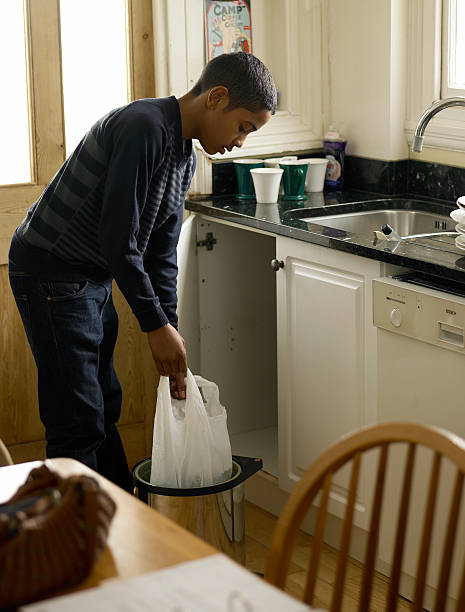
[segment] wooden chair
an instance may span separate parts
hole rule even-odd
[[[14,464],[11,456],[6,446],[0,438],[0,467],[1,467]]]
[[[399,493],[399,504],[389,497],[389,505],[393,512],[398,507],[397,527],[393,548],[392,569],[385,608],[387,612],[396,611],[414,469],[414,460],[417,448],[424,447],[432,449],[433,458],[421,533],[421,542],[418,557],[412,611],[422,610],[429,553],[443,554],[433,611],[442,612],[445,608],[465,473],[465,441],[447,431],[410,423],[387,423],[367,428],[343,438],[320,455],[305,473],[291,494],[276,526],[264,578],[276,586],[284,589],[294,543],[300,526],[317,494],[321,491],[320,506],[317,512],[304,596],[304,601],[311,605],[313,600],[332,478],[335,472],[347,463],[352,463],[347,503],[337,558],[331,612],[341,611],[359,473],[362,453],[378,447],[379,456],[367,544],[358,604],[359,612],[369,611],[375,565],[388,453],[398,451],[404,442],[407,451],[402,482]],[[440,476],[440,466],[442,458],[447,458],[454,468],[455,478],[447,520],[444,524],[444,539],[442,551],[431,551],[431,540]],[[462,571],[456,612],[465,611],[465,567]],[[464,548],[461,540],[458,548]]]

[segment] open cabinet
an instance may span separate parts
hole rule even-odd
[[[331,444],[345,434],[376,421],[376,331],[371,320],[371,279],[380,275],[380,262],[286,237],[273,235],[193,214],[184,224],[178,250],[180,331],[186,341],[190,369],[219,384],[221,402],[226,406],[233,454],[262,457],[265,472],[274,477],[273,482],[282,494],[291,491],[309,465]],[[353,522],[363,529],[367,528],[371,471],[369,465],[362,479]],[[331,513],[340,518],[346,511],[349,474],[344,472],[335,483],[331,496]],[[270,261],[276,257],[283,264],[276,273],[271,269]],[[273,511],[262,496],[253,502]]]
[[[184,222],[178,248],[178,302],[179,330],[186,342],[189,368],[219,386],[221,403],[226,407],[233,454],[263,458],[264,471],[274,476],[278,475],[278,439],[276,325],[276,276],[269,264],[275,256],[275,237],[192,215]]]

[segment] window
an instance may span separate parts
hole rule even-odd
[[[445,0],[443,3],[443,33],[442,56],[442,71],[441,98],[445,98],[453,96],[465,96],[465,0]]]
[[[127,103],[129,98],[127,72],[126,1],[121,0],[60,0],[61,39],[66,156],[70,154],[93,123],[110,110]],[[85,44],[81,43],[85,33]]]
[[[405,127],[408,140],[410,144],[418,120],[423,113],[436,99],[461,95],[465,96],[464,72],[465,0],[408,0],[407,97],[407,111]],[[428,125],[425,135],[424,145],[425,149],[438,149],[459,152],[465,151],[465,107],[453,107],[445,110],[436,115]],[[444,158],[442,154],[430,153],[430,161],[437,161]],[[420,154],[424,160],[428,153],[425,151]]]
[[[30,129],[28,109],[27,66],[27,52],[25,30],[24,7],[18,0],[4,0],[0,5],[0,57],[9,59],[0,63],[0,83],[7,84],[2,90],[0,121],[0,184],[29,182],[31,178],[30,149]]]
[[[69,153],[94,121],[109,110],[130,100],[154,96],[154,68],[152,0],[0,0],[0,53],[9,60],[0,63],[2,94],[0,101],[0,264],[7,264],[7,255],[12,233],[23,218],[30,205],[36,200]],[[89,51],[85,60],[84,51]]]

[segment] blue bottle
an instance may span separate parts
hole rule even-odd
[[[344,182],[344,168],[345,150],[347,142],[339,133],[336,127],[331,125],[323,140],[323,147],[324,155],[328,160],[325,179],[325,188],[332,190],[337,190],[342,189]]]

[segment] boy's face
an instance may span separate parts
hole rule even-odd
[[[263,109],[257,112],[252,112],[244,108],[236,108],[228,111],[229,97],[226,87],[217,87],[210,90],[207,100],[207,110],[199,139],[204,150],[210,154],[220,153],[224,154],[226,150],[231,151],[233,147],[241,147],[250,133],[259,129],[268,122],[271,117],[271,111]]]

